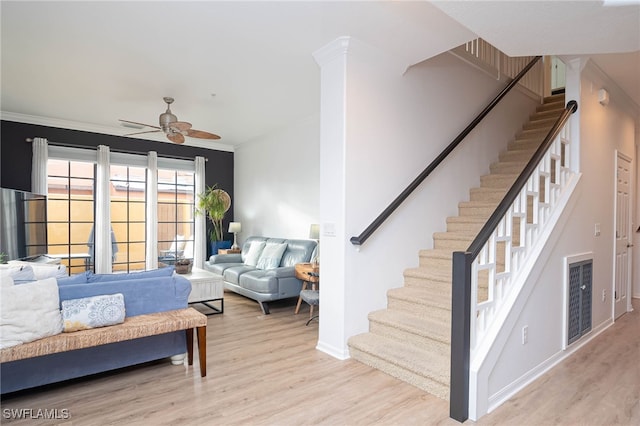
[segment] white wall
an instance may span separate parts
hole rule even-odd
[[[489,165],[521,126],[534,108],[533,100],[516,91],[478,128],[441,168],[428,179],[359,250],[348,241],[351,237],[359,234],[455,137],[504,85],[449,54],[444,54],[409,69],[404,75],[396,70],[394,56],[349,39],[331,58],[321,61],[321,221],[322,273],[319,348],[341,359],[348,356],[347,340],[351,336],[368,330],[368,312],[386,307],[386,291],[403,285],[403,270],[418,265],[418,250],[432,247],[432,233],[445,230],[445,217],[457,214],[457,202],[468,199],[470,188],[479,185],[480,175],[488,173]]]
[[[563,301],[564,257],[589,252],[593,254],[592,336],[610,325],[613,318],[612,303],[614,243],[615,163],[616,149],[636,161],[635,146],[636,130],[634,120],[635,113],[621,95],[612,90],[611,81],[589,62],[579,60],[568,66],[568,73],[573,73],[575,83],[571,83],[568,76],[567,99],[577,99],[579,103],[580,169],[582,177],[575,195],[575,205],[565,213],[566,224],[555,234],[545,250],[545,255],[526,285],[531,290],[522,310],[513,312],[508,322],[508,338],[497,359],[488,376],[489,405],[496,405],[548,369],[576,347],[579,343],[563,352],[564,306]],[[611,103],[605,107],[598,103],[597,90],[606,86],[611,94]],[[522,329],[528,327],[528,344],[522,344]],[[594,226],[598,222],[601,226],[601,236],[594,236]],[[602,300],[602,291],[606,291],[606,300]]]
[[[634,298],[640,298],[640,124],[636,128],[636,140],[635,189],[634,191],[636,195],[635,204],[635,213],[633,217],[635,218],[632,231],[634,244],[633,253],[633,264],[637,266],[633,269],[633,285],[632,294]],[[640,116],[637,121],[640,122]]]
[[[319,222],[319,117],[316,115],[269,135],[240,145],[235,151],[234,220],[242,222],[242,233],[237,236],[240,245],[248,236],[257,235],[273,237],[305,239],[309,237],[310,224]]]

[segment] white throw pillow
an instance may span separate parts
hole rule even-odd
[[[37,281],[33,269],[30,265],[12,264],[10,265],[3,265],[3,269],[0,269],[0,277],[11,277],[15,285],[16,284],[21,284],[30,282]]]
[[[254,241],[250,243],[250,246],[244,262],[246,266],[247,265],[252,266],[256,266],[263,250],[265,246],[265,241]]]
[[[9,274],[5,275],[0,272],[0,286],[3,287],[10,287],[14,285],[14,283],[13,279]]]
[[[9,263],[9,268],[22,268],[23,271],[31,271],[32,277],[29,281],[41,280],[53,277],[61,278],[67,276],[66,267],[64,264],[51,264],[11,260]],[[19,280],[14,278],[15,282],[25,282],[28,280]]]
[[[46,278],[48,279],[28,283],[0,288],[0,349],[2,349],[46,337],[62,333],[62,318],[59,308],[59,296],[56,278]]]
[[[66,266],[63,264],[34,264],[30,266],[32,266],[36,279],[40,280],[53,277],[58,278],[67,277]]]
[[[64,328],[63,332],[70,332],[118,324],[124,322],[125,316],[125,307],[123,294],[117,292],[116,294],[104,295],[75,299],[65,300],[62,301],[62,315]]]
[[[279,267],[282,257],[287,247],[287,243],[280,244],[266,244],[261,254],[256,266],[259,269],[265,269],[263,270],[274,269]]]

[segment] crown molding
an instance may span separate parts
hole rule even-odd
[[[350,36],[341,36],[328,44],[318,49],[312,55],[316,62],[321,68],[335,60],[350,57],[370,62],[375,63],[377,67],[384,67],[390,69],[394,74],[403,75],[409,67],[410,63],[397,55],[384,51],[381,49],[370,45],[360,40]]]
[[[160,134],[156,135],[152,134],[129,136],[122,136],[123,129],[118,127],[103,126],[69,120],[50,118],[10,112],[0,111],[0,120],[58,128],[89,132],[109,135],[131,139],[139,139],[163,143],[173,143],[168,141]],[[183,145],[201,148],[221,151],[234,152],[234,147],[216,142],[206,141],[190,138]]]

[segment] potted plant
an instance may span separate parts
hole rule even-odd
[[[231,205],[231,198],[227,192],[217,187],[217,183],[212,186],[208,186],[204,192],[198,195],[197,212],[205,215],[211,220],[212,228],[210,233],[211,249],[211,254],[217,254],[219,248],[229,248],[232,241],[223,241],[223,220],[226,213],[229,209]]]

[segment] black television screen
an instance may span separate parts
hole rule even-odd
[[[6,260],[20,259],[36,257],[47,253],[47,231],[46,196],[12,189],[0,188],[0,253],[4,254]]]

